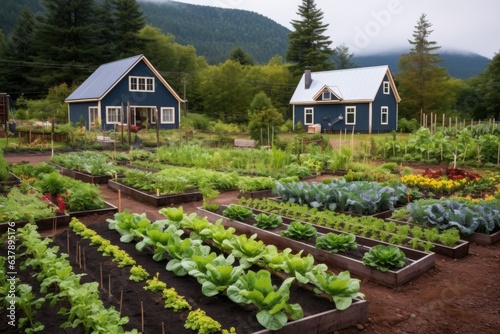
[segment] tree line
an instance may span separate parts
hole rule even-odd
[[[199,56],[194,46],[178,44],[174,35],[162,33],[159,28],[145,24],[145,16],[136,0],[40,0],[46,14],[42,16],[34,14],[25,7],[10,35],[0,40],[0,91],[6,92],[26,106],[26,101],[50,97],[56,100],[66,96],[101,64],[137,54],[144,54],[187,103],[188,112],[203,113],[226,122],[247,123],[259,118],[264,122],[272,122],[254,107],[259,106],[271,113],[273,125],[292,116],[288,103],[306,65],[317,71],[355,67],[350,50],[343,45],[333,48],[329,37],[324,35],[328,25],[323,23],[323,12],[316,5],[314,0],[303,0],[297,11],[300,18],[292,21],[293,31],[289,36],[285,58],[279,55],[273,56],[264,65],[256,64],[254,55],[241,47],[231,51],[226,60],[216,65],[209,65],[205,57]],[[480,118],[500,117],[500,96],[496,94],[500,79],[500,60],[497,54],[485,72],[475,78],[465,81],[452,78],[440,64],[439,45],[430,39],[432,25],[423,13],[418,20],[410,43],[411,51],[401,56],[398,65],[400,69],[395,78],[401,97],[400,116],[409,119],[418,118],[420,113],[446,114],[452,116]],[[59,108],[61,118],[65,118],[65,108]],[[46,104],[48,114],[53,104]],[[274,115],[275,110],[281,117]]]

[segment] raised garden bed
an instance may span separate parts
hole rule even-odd
[[[14,174],[10,172],[9,171],[9,176],[4,180],[0,182],[0,194],[7,194],[13,186],[20,184],[20,178],[18,177]]]
[[[352,274],[360,277],[367,278],[379,284],[393,288],[404,284],[421,275],[430,269],[435,265],[435,253],[426,253],[403,247],[399,248],[404,252],[410,263],[400,270],[390,270],[387,272],[382,272],[376,269],[366,266],[360,259],[356,259],[345,255],[332,253],[319,249],[312,245],[302,242],[280,236],[278,233],[261,229],[245,223],[229,219],[213,212],[198,208],[198,215],[205,216],[211,221],[216,221],[222,218],[222,224],[227,227],[234,227],[240,235],[243,233],[248,235],[257,234],[258,238],[266,243],[275,245],[280,249],[290,248],[296,252],[303,250],[304,254],[312,254],[317,261],[324,263],[331,267],[349,270]],[[371,247],[377,244],[388,244],[369,239],[371,243],[366,245],[362,243],[363,239],[356,240],[363,246]]]
[[[95,214],[99,215],[104,214],[109,214],[107,213],[113,214],[117,212],[118,208],[112,204],[108,202],[104,201],[105,207],[100,209],[90,210],[80,211],[70,212],[68,213],[70,217],[78,217],[89,216]]]
[[[266,190],[254,191],[244,192],[239,195],[239,197],[248,198],[265,198],[272,197],[274,196],[273,191],[272,189],[268,189]]]
[[[62,226],[67,226],[71,218],[70,215],[65,213],[66,214],[59,214],[53,217],[44,218],[36,220],[34,220],[40,231],[45,230],[50,230],[58,228]],[[11,228],[13,227],[8,224],[12,224],[8,222],[0,223],[0,234],[7,232],[9,227]],[[26,221],[22,221],[18,222],[14,222],[15,228],[24,227],[28,222]]]
[[[158,207],[162,206],[175,205],[192,202],[198,201],[202,200],[202,195],[200,191],[194,190],[193,191],[181,194],[165,195],[158,195],[149,193],[130,187],[119,182],[114,180],[108,180],[108,187],[116,191],[120,190],[122,194],[129,196],[138,201],[144,203],[154,206]]]
[[[296,321],[290,321],[281,329],[277,331],[263,330],[255,318],[255,311],[244,308],[232,302],[226,296],[205,297],[201,292],[201,287],[195,278],[188,276],[178,277],[172,272],[165,270],[165,261],[157,262],[152,259],[151,254],[137,252],[134,243],[120,243],[120,234],[108,229],[106,223],[97,223],[89,226],[113,244],[118,246],[132,256],[134,260],[151,274],[159,272],[161,280],[167,283],[167,287],[172,287],[189,301],[193,309],[200,308],[226,328],[235,327],[237,334],[271,334],[328,333],[358,324],[366,322],[368,318],[368,303],[363,300],[354,300],[352,305],[344,311],[337,310],[331,302],[324,298],[319,297],[310,291],[296,286],[292,291],[293,302],[300,303],[304,311],[304,318]],[[128,268],[119,269],[109,258],[102,257],[95,246],[89,246],[89,241],[76,236],[73,232],[69,232],[69,243],[66,233],[60,234],[55,238],[57,244],[64,250],[70,245],[70,260],[76,270],[80,269],[75,260],[75,249],[79,246],[85,254],[86,272],[86,277],[95,281],[100,282],[100,265],[104,270],[104,287],[101,295],[104,300],[117,308],[119,303],[121,291],[124,291],[122,315],[130,318],[129,324],[140,330],[141,322],[140,305],[142,300],[144,307],[144,332],[161,333],[162,322],[169,333],[194,333],[182,327],[187,315],[187,311],[174,312],[164,308],[164,303],[143,289],[144,284],[128,281],[129,272]],[[111,294],[108,298],[108,275],[111,275]]]
[[[491,234],[478,233],[476,232],[471,235],[466,237],[462,237],[469,242],[474,243],[480,245],[492,245],[500,241],[500,230],[497,231]]]
[[[95,184],[107,184],[108,180],[112,179],[112,176],[104,175],[92,175],[88,173],[78,171],[66,168],[62,166],[53,163],[49,163],[52,165],[63,175],[70,177],[76,180],[79,180],[83,182]]]

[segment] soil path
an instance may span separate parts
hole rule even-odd
[[[496,334],[500,333],[500,243],[490,246],[470,245],[469,255],[464,258],[456,260],[437,254],[435,267],[420,277],[400,287],[392,289],[364,280],[362,282],[361,289],[369,303],[369,322],[339,332],[344,334],[359,333],[389,334],[396,333],[421,333]],[[140,213],[145,212],[150,219],[163,218],[158,212],[159,208],[140,203],[128,197],[122,197],[120,203],[122,210],[127,209],[132,212]],[[48,160],[50,155],[33,154],[27,155],[17,155],[7,154],[5,157],[8,162],[28,161],[34,163]],[[115,205],[119,204],[117,193],[103,185],[100,189],[107,201]],[[238,192],[223,192],[216,201],[222,204],[235,203]],[[184,212],[193,212],[202,202],[183,204]],[[89,220],[100,218],[92,216]]]

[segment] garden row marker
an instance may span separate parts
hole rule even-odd
[[[67,251],[69,257],[70,254],[70,242],[69,229],[67,229]]]
[[[122,315],[122,311],[123,299],[123,289],[121,289],[120,294],[120,301],[119,310],[120,316]]]
[[[112,275],[108,274],[108,299],[110,299],[112,295],[111,294],[111,276]]]
[[[102,291],[103,288],[103,276],[102,267],[102,263],[100,263],[100,285]]]
[[[144,332],[144,312],[143,303],[141,300],[141,331]]]

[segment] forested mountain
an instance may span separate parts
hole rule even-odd
[[[204,56],[210,64],[215,64],[225,61],[233,49],[240,47],[252,56],[256,62],[266,64],[274,55],[284,55],[287,47],[289,30],[264,16],[253,12],[234,9],[226,9],[208,6],[193,5],[171,1],[166,3],[141,2],[141,6],[147,18],[147,23],[159,28],[165,33],[174,34],[177,43],[185,45],[194,45],[198,54]]]
[[[146,16],[146,23],[150,24],[161,29],[162,33],[174,35],[177,43],[184,45],[193,45],[198,55],[205,57],[210,64],[215,64],[225,61],[233,49],[240,47],[254,58],[257,63],[266,64],[275,54],[284,55],[287,48],[289,30],[275,22],[259,14],[248,11],[187,4],[174,1],[163,3],[148,2],[139,0],[140,5]],[[476,76],[485,69],[490,60],[477,54],[454,53],[442,51],[440,53],[443,60],[442,64],[453,77],[464,79]],[[33,13],[40,13],[42,9],[39,0],[2,0],[2,9],[0,13],[0,27],[7,36],[15,24],[23,6],[29,7]],[[397,63],[401,53],[389,52],[373,55],[355,55],[353,60],[360,66],[367,66],[387,64],[394,73],[398,71]]]
[[[490,61],[490,59],[474,53],[464,53],[445,51],[439,52],[441,60],[443,60],[440,66],[447,68],[450,75],[456,78],[463,79],[467,79],[476,76],[485,70]],[[398,63],[401,53],[391,52],[384,53],[369,55],[354,55],[353,61],[361,67],[381,65],[389,65],[390,69],[393,74],[399,72]]]

